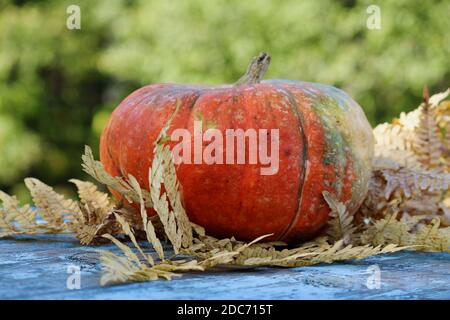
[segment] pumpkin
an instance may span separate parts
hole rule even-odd
[[[113,112],[101,136],[100,158],[107,172],[115,176],[134,175],[144,190],[149,188],[148,173],[152,163],[154,144],[161,130],[172,119],[168,135],[181,128],[194,135],[195,121],[201,121],[204,129],[217,129],[222,132],[231,129],[253,129],[271,135],[272,129],[278,129],[278,167],[275,174],[261,174],[262,163],[227,163],[183,162],[176,165],[176,171],[186,212],[191,221],[204,227],[208,234],[218,237],[234,237],[241,240],[251,240],[261,235],[274,234],[265,240],[279,240],[291,243],[311,237],[324,227],[330,213],[330,209],[323,197],[322,191],[329,191],[353,213],[359,208],[367,192],[373,151],[372,130],[362,109],[351,97],[341,90],[328,85],[288,80],[276,80],[260,81],[270,62],[270,56],[263,52],[252,60],[245,75],[234,84],[214,87],[199,85],[177,84],[153,84],[140,88],[127,97]],[[167,141],[173,149],[178,141]],[[203,148],[208,147],[208,141],[201,141]],[[116,197],[120,198],[120,194],[112,190]],[[156,214],[150,208],[148,214]]]

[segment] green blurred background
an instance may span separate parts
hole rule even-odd
[[[89,143],[96,151],[101,131],[110,113],[126,95],[143,85],[156,82],[180,82],[217,84],[235,82],[244,71],[251,57],[263,50],[273,55],[272,63],[266,78],[298,79],[335,85],[345,90],[362,105],[373,125],[418,106],[423,85],[427,84],[432,92],[445,89],[450,83],[450,1],[369,1],[277,0],[229,1],[222,0],[144,1],[133,0],[11,1],[0,0],[0,189],[17,194],[22,200],[27,198],[22,179],[27,176],[34,176],[64,192],[74,192],[67,180],[72,177],[82,177],[80,158],[84,145]],[[81,30],[68,30],[66,26],[66,8],[73,4],[81,7]],[[367,7],[373,3],[381,7],[381,30],[370,30],[366,27]]]

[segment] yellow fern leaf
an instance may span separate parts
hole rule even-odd
[[[77,203],[69,199],[66,199],[61,195],[55,192],[52,188],[35,178],[25,178],[25,183],[31,194],[33,201],[38,208],[39,215],[57,230],[64,230],[66,227],[64,220],[64,215],[70,215],[79,214],[79,208]]]
[[[337,198],[332,194],[324,190],[323,195],[331,210],[330,217],[328,221],[328,226],[327,233],[330,238],[334,241],[344,239],[344,243],[348,244],[351,242],[351,238],[353,234],[356,229],[353,225],[353,216],[347,211],[346,207],[343,203],[339,202]]]
[[[82,204],[90,204],[94,208],[98,209],[102,209],[102,211],[107,211],[111,209],[114,205],[110,199],[108,194],[99,191],[96,185],[92,183],[87,181],[83,181],[75,179],[68,180],[77,186],[78,193],[79,197]]]

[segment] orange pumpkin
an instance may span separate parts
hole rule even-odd
[[[144,189],[149,189],[148,170],[152,163],[154,144],[160,132],[173,114],[173,119],[168,134],[181,127],[194,135],[194,121],[201,121],[204,127],[213,128],[224,132],[228,129],[279,129],[279,161],[277,174],[261,175],[261,163],[230,164],[182,163],[176,166],[185,208],[190,220],[204,227],[208,234],[219,237],[234,237],[244,240],[251,240],[261,235],[273,233],[269,240],[292,242],[307,238],[317,233],[326,223],[330,210],[321,193],[326,190],[336,195],[337,199],[346,203],[351,213],[355,212],[362,202],[367,192],[373,145],[372,130],[360,106],[343,91],[328,85],[296,81],[280,80],[260,81],[270,62],[270,57],[264,52],[252,60],[246,74],[235,84],[216,87],[179,84],[154,84],[138,89],[126,98],[114,111],[101,137],[100,152],[101,161],[109,173],[116,176],[134,175]],[[168,142],[173,148],[176,142]],[[203,141],[203,147],[209,145]],[[119,198],[119,193],[112,191]]]

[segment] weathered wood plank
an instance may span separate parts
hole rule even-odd
[[[375,257],[353,262],[290,269],[278,268],[260,268],[256,269],[238,268],[225,268],[211,272],[190,274],[171,281],[160,281],[104,287],[100,287],[98,283],[101,272],[96,251],[97,247],[81,247],[71,235],[44,235],[40,236],[20,236],[13,238],[0,240],[0,299],[450,299],[450,254],[442,253],[421,253],[407,252]],[[69,290],[66,285],[68,275],[67,268],[72,265],[81,268],[81,290]],[[367,267],[374,265],[380,267],[381,289],[368,289],[366,285],[368,279],[373,273],[368,272]],[[114,249],[114,245],[100,247],[106,249]]]

